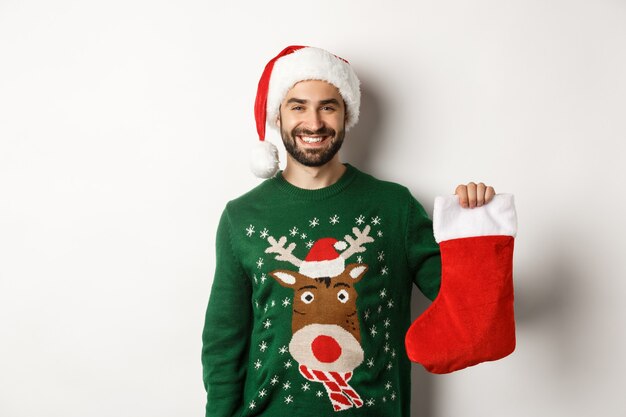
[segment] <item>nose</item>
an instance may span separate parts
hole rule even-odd
[[[321,116],[317,111],[311,111],[306,115],[305,125],[307,129],[312,131],[314,132],[318,130],[324,126]]]
[[[320,335],[315,338],[311,343],[311,348],[313,353],[317,360],[324,363],[331,363],[336,361],[341,355],[342,351],[341,347],[337,341],[332,337],[325,335]]]

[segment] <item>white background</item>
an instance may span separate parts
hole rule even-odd
[[[0,1],[0,414],[4,417],[203,416],[204,398],[200,363],[201,333],[212,275],[216,225],[224,204],[259,183],[247,168],[247,151],[256,138],[252,108],[259,76],[266,62],[288,44],[316,45],[350,60],[363,83],[362,122],[348,134],[342,158],[375,176],[406,184],[430,212],[435,194],[451,194],[458,183],[479,180],[516,195],[519,225],[514,258],[518,347],[509,358],[444,376],[432,376],[415,365],[413,407],[414,417],[623,416],[626,295],[624,158],[626,135],[626,2],[617,0],[415,1],[220,2],[200,1]],[[422,295],[415,295],[416,315],[425,305]]]

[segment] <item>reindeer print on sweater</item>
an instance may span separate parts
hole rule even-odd
[[[297,369],[301,381],[286,380],[261,389],[260,394],[271,392],[273,388],[279,388],[285,405],[296,402],[298,397],[290,393],[293,386],[301,386],[300,394],[309,392],[312,401],[327,401],[328,410],[341,411],[373,406],[378,401],[395,401],[397,395],[393,378],[389,378],[380,389],[384,394],[378,398],[351,383],[354,375],[371,370],[376,362],[384,361],[384,370],[392,369],[398,351],[390,342],[389,328],[392,324],[391,316],[385,314],[395,307],[392,293],[385,285],[390,269],[385,260],[385,252],[381,245],[376,253],[373,244],[377,241],[383,241],[384,234],[381,216],[359,213],[350,217],[335,213],[327,215],[327,227],[323,233],[318,235],[320,219],[316,217],[292,226],[275,236],[267,227],[250,224],[242,231],[250,238],[265,239],[264,254],[258,256],[255,266],[258,272],[252,276],[258,288],[267,286],[271,279],[280,286],[290,290],[290,296],[283,298],[280,305],[290,307],[281,311],[283,316],[290,314],[290,338],[281,342],[282,354],[291,358],[283,362],[284,367]],[[358,303],[358,283],[370,279],[377,289],[375,303],[359,312]],[[274,299],[262,305],[256,303],[257,311],[266,314],[277,304]],[[377,349],[367,354],[362,344],[364,338],[377,342]],[[264,331],[270,333],[277,328],[269,315],[263,322]],[[279,262],[280,268],[266,268],[271,258]],[[263,366],[262,353],[260,349],[255,364],[259,368]],[[371,266],[363,260],[367,257],[375,262]],[[259,402],[251,402],[248,406],[257,407]],[[282,381],[277,373],[273,381]]]
[[[348,383],[355,368],[363,362],[364,355],[360,343],[361,339],[360,328],[356,305],[357,293],[353,285],[363,278],[368,268],[364,263],[352,263],[346,266],[345,261],[355,254],[366,251],[364,245],[375,240],[369,236],[370,225],[361,230],[353,228],[354,238],[346,234],[345,239],[350,245],[331,237],[322,238],[314,242],[306,258],[302,260],[295,257],[292,252],[294,245],[285,248],[286,237],[281,237],[278,242],[271,236],[267,238],[271,245],[265,252],[278,254],[275,259],[287,261],[299,268],[298,272],[289,270],[276,270],[270,273],[280,284],[294,290],[292,328],[293,335],[289,344],[289,351],[298,364],[302,376],[309,380],[322,383],[326,391],[335,411],[363,406],[363,400]]]

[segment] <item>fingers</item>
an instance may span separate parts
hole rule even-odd
[[[456,187],[455,192],[459,199],[459,203],[463,208],[467,208],[469,207],[468,203],[468,199],[467,186],[462,184],[461,184]]]
[[[467,186],[467,189],[469,206],[471,208],[477,207],[476,206],[477,195],[476,197],[477,188],[476,184],[474,182],[470,182]]]
[[[477,207],[481,207],[485,202],[486,195],[485,191],[486,187],[484,183],[481,182],[476,185],[476,205]]]
[[[480,207],[490,202],[495,197],[495,191],[493,187],[487,186],[481,182],[477,184],[473,182],[471,182],[466,185],[461,184],[456,187],[455,193],[459,198],[459,204],[464,208],[469,208]]]
[[[487,203],[491,201],[494,197],[496,193],[495,192],[494,188],[490,186],[489,185],[486,189],[485,194],[485,203]]]

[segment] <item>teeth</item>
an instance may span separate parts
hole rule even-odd
[[[322,141],[322,138],[320,137],[309,137],[301,136],[302,140],[307,143],[317,143]]]

